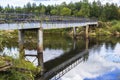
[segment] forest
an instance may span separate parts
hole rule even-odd
[[[88,0],[82,0],[84,1],[80,1],[75,3],[70,2],[72,3],[66,4],[64,1],[62,4],[58,5],[47,5],[47,6],[40,3],[41,4],[37,5],[34,3],[30,4],[32,3],[27,3],[27,4],[23,6],[25,7],[19,7],[17,6],[15,7],[8,5],[5,7],[0,6],[0,13],[25,13],[29,14],[44,15],[50,15],[65,16],[71,16],[80,17],[93,18],[97,18],[99,20],[106,21],[110,20],[108,21],[113,20],[119,20],[120,18],[120,6],[116,5],[118,4],[111,3],[113,4],[107,3],[103,5],[99,0],[97,1],[95,1],[91,3],[88,2]]]

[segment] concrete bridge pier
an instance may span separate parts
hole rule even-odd
[[[22,30],[18,30],[18,35],[19,41],[18,39],[19,45],[19,50],[20,54],[19,57],[20,59],[24,59],[25,52],[24,49],[24,33],[25,31],[21,29]]]
[[[77,43],[76,39],[73,39],[73,50],[77,49],[76,48],[76,43]]]
[[[86,46],[85,48],[88,52],[89,46],[89,39],[86,39]]]
[[[42,75],[44,71],[43,58],[43,28],[41,26],[38,30],[37,28],[38,39],[37,48],[38,60],[39,63],[38,66],[41,66],[42,70],[41,68],[41,75]]]
[[[85,33],[86,39],[88,39],[89,35],[89,25],[86,25],[86,28]]]
[[[76,31],[76,27],[73,27],[73,36],[75,39],[77,34]]]
[[[43,58],[43,54],[41,53],[37,53],[38,64],[38,68],[39,66],[41,70],[40,73],[42,75],[44,75],[44,65]]]

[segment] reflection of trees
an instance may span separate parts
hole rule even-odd
[[[0,48],[7,47],[9,48],[18,46],[17,39],[18,38],[11,37],[13,38],[5,37],[0,37],[3,38],[2,43],[0,45],[2,45],[2,47],[0,47]]]
[[[119,42],[120,44],[120,38],[119,38],[112,36],[105,36],[107,37],[103,36],[98,36],[100,37],[94,38],[91,39],[95,41],[94,42],[98,43],[100,46],[100,44],[105,43],[107,50],[109,46],[110,48],[110,45],[112,49],[113,48],[114,49],[117,42]]]
[[[68,38],[64,36],[57,34],[59,35],[49,35],[48,37],[44,37],[44,47],[47,47],[51,49],[51,48],[54,49],[61,49],[61,48],[65,50],[69,47],[70,47],[70,42],[71,44],[72,40],[71,38]]]
[[[53,60],[51,60],[45,63],[45,65],[44,65],[47,71],[59,65],[60,64],[61,64],[70,59],[81,52],[85,50],[86,45],[84,44],[86,44],[84,39],[79,39],[81,40],[77,40],[76,43],[75,50],[73,45],[74,44],[74,40],[73,39],[73,44],[70,46],[72,46],[72,47],[69,51],[64,53],[64,54],[57,58]],[[88,59],[88,55],[84,55],[86,56],[83,56],[86,61]],[[94,45],[94,44],[93,43],[93,45]],[[49,65],[49,66],[48,67],[48,65]]]
[[[61,49],[61,48],[65,50],[72,45],[74,45],[71,43],[73,43],[71,38],[60,34],[44,34],[44,48],[46,47],[54,49],[59,49],[57,48]],[[106,43],[106,47],[108,47],[111,43],[111,47],[114,48],[116,43],[116,42],[120,42],[120,38],[112,37],[107,37],[102,36],[95,38],[91,38],[90,40],[89,47],[93,44],[97,44],[95,43],[99,44],[104,43],[102,42]],[[36,33],[35,31],[31,32],[29,32],[29,31],[25,33],[26,37],[25,35],[25,48],[28,49],[36,49],[37,42],[37,38]],[[1,50],[3,46],[4,48],[5,46],[9,48],[14,47],[18,47],[18,39],[17,35],[13,34],[11,37],[10,34],[7,38],[7,36],[1,36],[0,41],[2,38],[2,44],[1,42],[2,47],[0,47]],[[77,41],[77,45],[79,46],[79,44],[82,45],[84,45],[84,39],[82,43],[79,43],[79,41]]]
[[[57,48],[61,49],[61,48],[65,50],[69,47],[71,42],[72,42],[72,39],[69,37],[64,36],[59,34],[50,35],[46,34],[48,35],[44,34],[44,49],[46,47],[54,49],[59,49]],[[26,33],[24,34],[28,36],[25,36],[25,41],[24,45],[26,49],[31,49],[29,50],[33,49],[36,49],[37,45],[36,47],[37,43],[37,35],[36,37],[35,33],[30,34]],[[5,47],[5,46],[9,48],[14,47],[18,47],[18,40],[16,36],[15,37],[7,38],[8,37],[3,37],[4,39],[2,43],[3,47]]]

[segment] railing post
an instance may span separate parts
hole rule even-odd
[[[19,40],[18,38],[19,42],[18,40],[19,44],[19,53],[20,51],[19,55],[20,54],[19,58],[22,59],[24,59],[25,52],[24,49],[24,30],[20,29],[22,30],[18,30],[18,34]]]

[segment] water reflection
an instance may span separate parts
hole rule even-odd
[[[120,51],[120,43],[117,43],[113,49],[110,45],[106,45],[104,42],[103,44],[99,45],[100,46],[95,49],[92,49],[90,50],[88,60],[86,62],[82,62],[75,68],[68,73],[64,75],[61,79],[62,80],[107,80],[105,79],[110,80],[119,80],[119,78],[120,74],[116,74],[119,73],[120,73],[120,64],[115,62],[115,61],[112,60],[118,60],[119,57],[120,60],[120,57],[115,55],[120,55],[119,53]],[[116,58],[117,56],[118,58]],[[109,57],[110,56],[112,57]]]
[[[120,46],[119,39],[114,38],[108,39],[106,39],[106,37],[104,42],[104,38],[87,39],[83,39],[75,40],[69,37],[62,35],[55,35],[45,34],[44,41],[44,50],[43,54],[37,54],[36,47],[37,43],[36,42],[37,40],[29,38],[25,36],[25,42],[24,47],[22,47],[20,51],[23,51],[24,54],[19,54],[19,50],[18,46],[17,39],[14,39],[14,43],[12,39],[7,39],[9,43],[4,43],[4,49],[5,50],[1,51],[1,55],[6,55],[11,56],[15,58],[24,58],[24,59],[33,63],[37,66],[41,66],[42,70],[37,76],[38,79],[45,80],[50,79],[54,80],[58,79],[63,80],[100,80],[98,79],[102,77],[101,76],[112,74],[109,72],[113,72],[116,76],[116,72],[117,70],[119,74],[119,70],[120,64],[119,65],[120,60],[119,55],[120,57],[119,51],[120,53]],[[34,35],[36,34],[30,36],[36,38]],[[95,45],[97,45],[96,47],[92,47]]]

